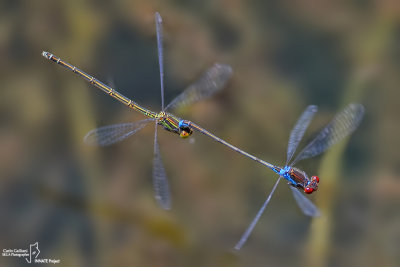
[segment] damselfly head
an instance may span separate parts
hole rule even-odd
[[[190,122],[187,122],[183,120],[180,120],[179,123],[179,131],[180,137],[185,138],[189,137],[193,132],[191,128],[188,126],[190,126]]]
[[[304,191],[306,194],[310,194],[318,189],[319,177],[317,176],[312,176],[310,181],[308,183],[306,187],[304,187]]]
[[[182,138],[186,138],[190,136],[193,132],[190,128],[180,128],[180,137]]]

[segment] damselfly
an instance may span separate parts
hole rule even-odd
[[[296,201],[305,215],[315,217],[320,215],[319,211],[312,202],[305,197],[298,189],[303,189],[305,193],[309,194],[318,189],[319,178],[316,175],[309,178],[305,172],[292,166],[299,161],[305,159],[315,156],[323,152],[355,130],[361,122],[364,112],[363,105],[354,103],[347,106],[344,110],[337,114],[329,124],[324,128],[318,134],[297,156],[292,162],[291,160],[309,124],[317,111],[317,107],[313,105],[308,106],[298,120],[291,133],[289,139],[287,153],[287,160],[284,167],[280,167],[264,162],[263,164],[271,169],[279,175],[279,177],[261,208],[235,247],[236,251],[240,249],[246,241],[257,223],[269,202],[279,182],[282,177],[287,180]]]
[[[224,87],[232,75],[232,70],[230,66],[223,64],[216,64],[207,70],[202,76],[179,95],[168,105],[164,107],[164,88],[163,51],[162,42],[163,36],[162,23],[162,19],[158,12],[155,16],[156,26],[159,66],[160,70],[161,96],[161,112],[158,113],[145,108],[83,71],[48,52],[43,52],[42,55],[46,58],[68,69],[77,74],[93,85],[127,106],[145,115],[150,118],[137,122],[111,125],[98,128],[91,131],[85,136],[84,140],[86,144],[104,146],[113,144],[123,140],[136,133],[146,125],[151,122],[155,122],[154,152],[153,167],[153,185],[155,192],[155,197],[161,206],[165,209],[169,209],[171,205],[169,186],[165,170],[161,159],[157,137],[157,124],[162,126],[166,130],[178,134],[183,138],[190,136],[194,129],[203,133],[219,141],[221,140],[204,129],[193,123],[183,120],[172,114],[167,112],[167,110],[180,108],[207,97]],[[237,149],[225,142],[221,142],[232,148]]]
[[[137,122],[113,125],[98,128],[91,131],[85,136],[85,142],[89,144],[96,144],[102,146],[113,144],[123,140],[137,132],[150,122],[155,121],[154,155],[153,166],[153,184],[156,199],[163,208],[169,209],[171,204],[168,182],[161,158],[157,138],[157,124],[162,126],[166,130],[178,134],[182,137],[188,137],[195,131],[199,132],[243,155],[269,168],[280,175],[266,201],[251,224],[235,247],[238,250],[245,242],[266,207],[280,180],[283,176],[288,182],[298,205],[305,214],[311,216],[318,216],[319,212],[315,205],[296,189],[302,189],[307,193],[311,193],[317,189],[319,179],[314,175],[310,180],[304,171],[291,167],[299,160],[318,155],[356,129],[363,116],[363,107],[358,104],[351,104],[334,118],[320,133],[296,158],[290,165],[288,164],[294,153],[309,123],[317,110],[316,106],[309,106],[300,118],[292,131],[289,142],[286,167],[279,167],[258,158],[238,148],[219,138],[193,122],[181,119],[167,112],[167,110],[184,106],[207,97],[211,95],[223,87],[232,75],[232,70],[228,65],[216,64],[212,67],[198,80],[190,86],[165,107],[164,103],[162,29],[162,21],[160,15],[156,12],[156,21],[158,52],[160,71],[162,109],[159,113],[146,109],[88,74],[48,52],[43,52],[42,55],[48,59],[55,62],[79,75],[95,86],[132,109],[137,110],[150,118]]]

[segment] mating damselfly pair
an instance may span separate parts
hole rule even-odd
[[[260,159],[232,145],[191,121],[182,119],[168,112],[168,111],[188,105],[210,96],[224,87],[233,74],[230,66],[223,64],[216,64],[210,68],[196,81],[186,89],[166,106],[164,104],[164,81],[163,48],[162,44],[163,34],[161,16],[157,12],[155,16],[161,89],[161,112],[155,112],[145,108],[83,71],[48,52],[41,53],[44,57],[76,73],[90,83],[124,104],[148,117],[147,119],[137,122],[111,125],[98,128],[91,131],[85,136],[84,140],[86,144],[104,146],[114,144],[131,136],[151,122],[155,123],[153,170],[153,185],[157,201],[165,209],[169,209],[171,205],[169,186],[166,173],[161,159],[157,137],[157,125],[161,126],[166,130],[177,134],[183,138],[190,136],[195,130],[207,136],[237,152],[267,167],[277,173],[279,177],[263,205],[235,248],[240,249],[247,239],[265,209],[282,177],[287,180],[296,201],[303,213],[309,216],[319,216],[319,209],[298,190],[302,189],[305,193],[309,194],[318,189],[319,178],[315,176],[309,178],[305,172],[292,166],[300,160],[318,155],[355,130],[363,117],[364,110],[361,104],[351,104],[339,113],[335,117],[298,155],[292,162],[291,160],[298,145],[317,110],[317,106],[309,106],[300,117],[290,135],[287,153],[287,160],[285,166],[280,167]]]

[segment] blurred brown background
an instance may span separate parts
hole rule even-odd
[[[398,1],[245,1],[241,0],[197,1],[103,1],[1,0],[0,5],[0,248],[25,248],[39,241],[40,257],[60,259],[64,266],[400,266],[400,154],[399,150],[400,6]],[[277,177],[269,170],[196,133],[192,142],[159,130],[160,147],[172,191],[172,211],[162,211],[154,199],[151,182],[151,171],[154,127],[147,127],[128,140],[107,148],[88,147],[81,140],[94,127],[143,119],[142,115],[130,110],[71,73],[42,57],[42,50],[49,51],[107,83],[112,82],[119,92],[154,110],[160,110],[160,95],[154,17],[157,10],[164,20],[166,87],[166,103],[215,62],[230,63],[235,73],[227,88],[208,100],[194,104],[177,115],[194,121],[220,137],[261,158],[276,164],[284,163],[289,132],[306,105],[317,104],[320,110],[306,135],[306,142],[342,108],[350,102],[359,102],[365,105],[366,115],[360,127],[351,137],[320,157],[302,162],[298,165],[310,175],[320,175],[320,189],[310,197],[322,211],[322,217],[312,220],[301,213],[283,181],[248,242],[238,254],[233,247],[263,202]],[[20,266],[26,262],[22,259],[1,256],[0,266]]]

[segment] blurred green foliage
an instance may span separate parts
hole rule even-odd
[[[64,266],[397,266],[400,261],[400,180],[399,125],[400,39],[400,4],[396,1],[242,1],[238,0],[200,1],[66,1],[22,1],[2,0],[0,4],[0,179],[0,248],[25,248],[37,241],[43,258],[59,258]],[[289,133],[300,113],[308,104],[318,104],[320,110],[307,136],[317,131],[341,108],[350,102],[364,103],[366,110],[365,119],[353,136],[321,157],[300,164],[310,175],[317,174],[321,177],[320,189],[311,197],[324,215],[312,221],[301,214],[284,183],[280,185],[268,208],[245,247],[239,253],[233,252],[233,246],[254,216],[277,177],[270,171],[203,136],[195,135],[193,144],[161,130],[159,140],[172,191],[173,207],[170,212],[161,210],[152,196],[151,175],[153,128],[147,127],[130,139],[117,145],[101,149],[84,146],[82,138],[90,129],[108,124],[138,120],[143,118],[41,56],[42,49],[51,52],[107,83],[112,81],[120,92],[155,110],[160,107],[159,84],[154,18],[156,10],[164,19],[165,43],[166,95],[167,103],[215,61],[233,65],[234,77],[225,90],[211,99],[194,105],[178,115],[194,121],[220,137],[255,155],[276,164],[283,163]],[[20,266],[24,260],[11,257],[0,257],[0,266]]]

